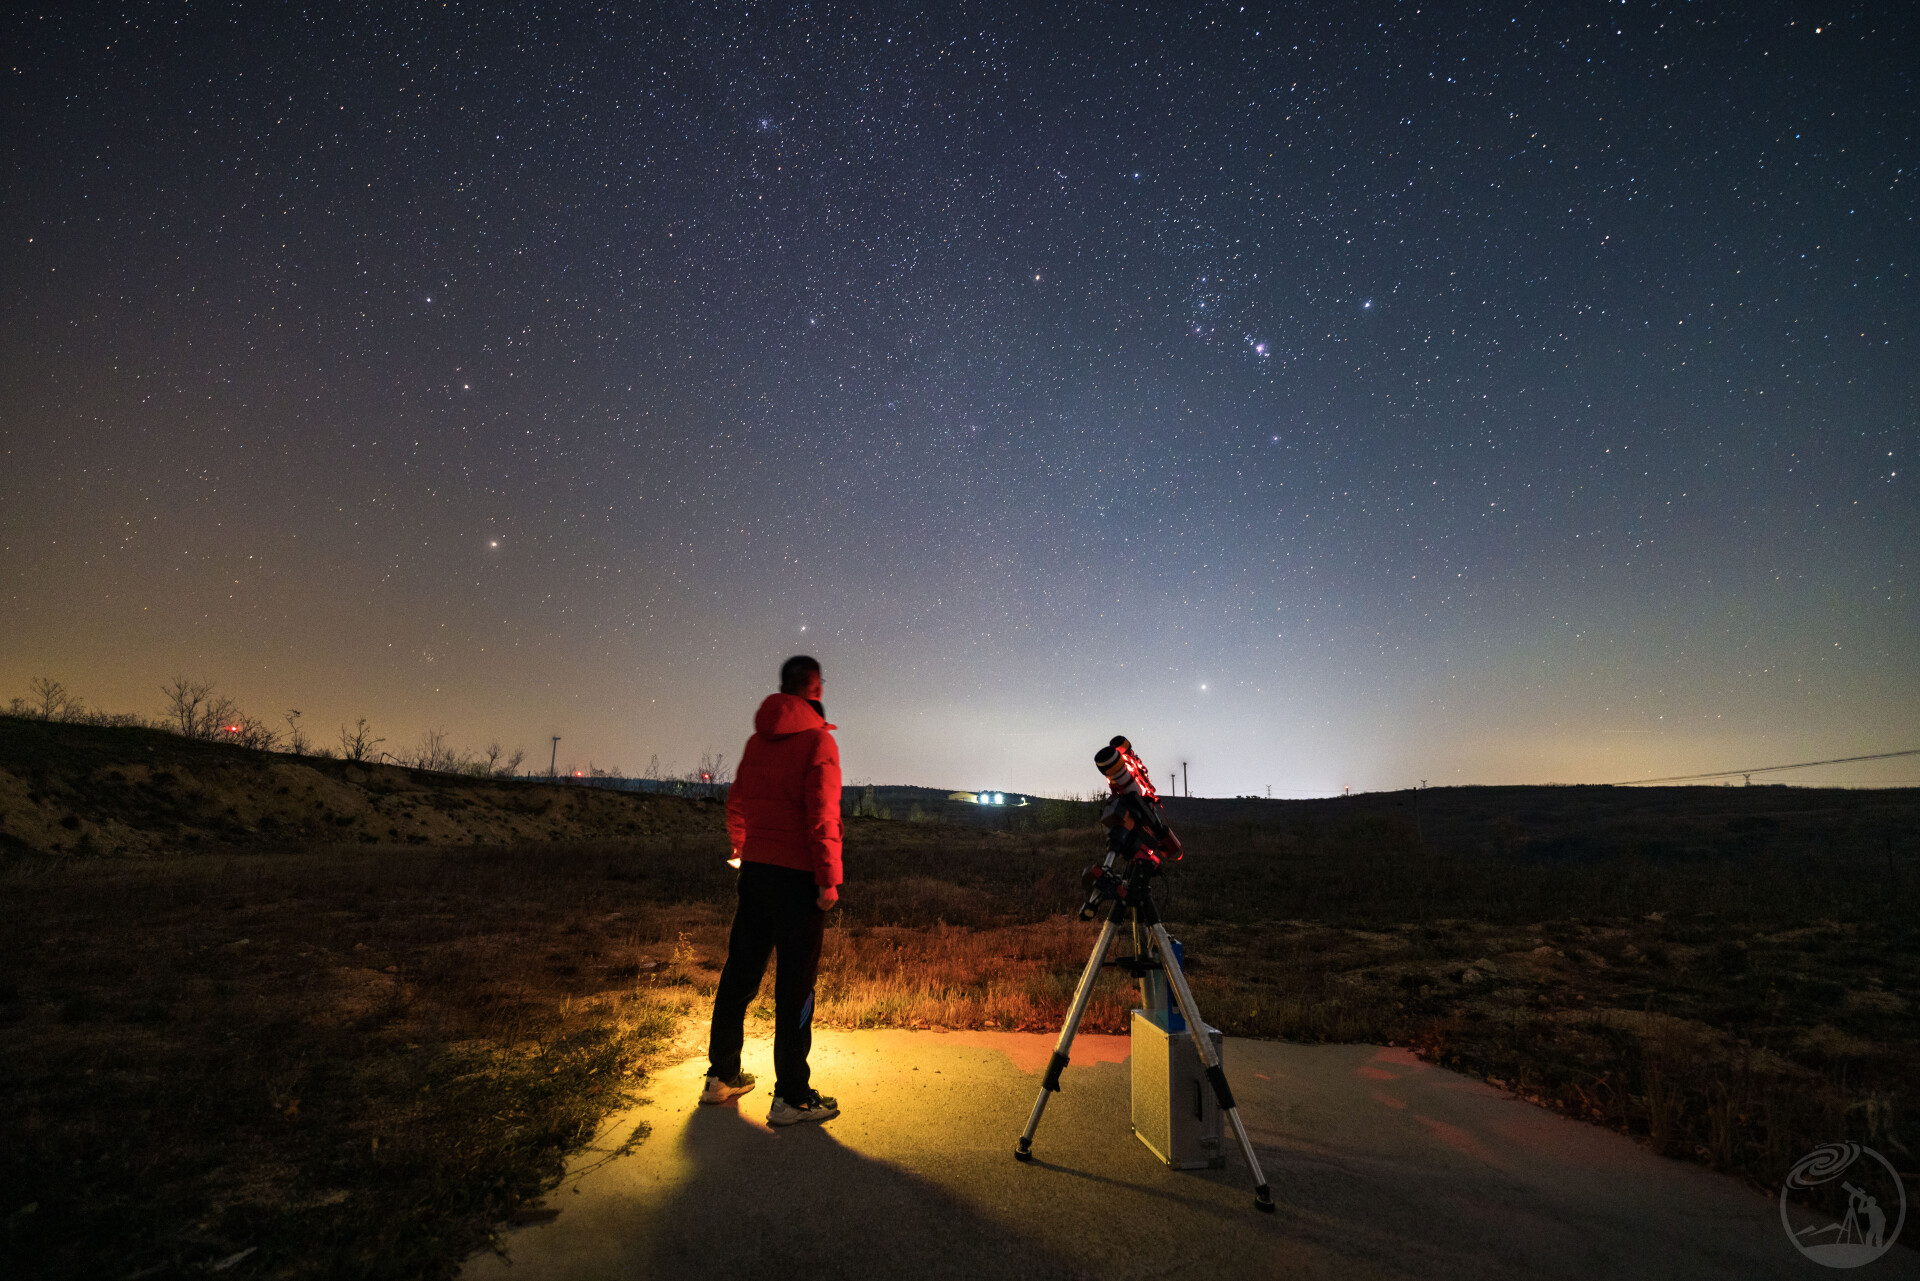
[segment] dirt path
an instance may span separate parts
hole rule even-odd
[[[1773,1201],[1720,1175],[1654,1156],[1624,1137],[1547,1112],[1391,1048],[1228,1041],[1228,1070],[1281,1207],[1277,1216],[1255,1214],[1238,1156],[1223,1171],[1177,1172],[1163,1168],[1129,1132],[1127,1040],[1083,1036],[1026,1167],[1010,1157],[1051,1044],[1046,1035],[1013,1033],[820,1032],[813,1055],[816,1085],[839,1098],[844,1115],[828,1124],[773,1131],[763,1124],[772,1069],[768,1041],[749,1041],[746,1065],[764,1084],[738,1106],[696,1108],[698,1029],[686,1030],[686,1060],[659,1073],[652,1101],[618,1122],[620,1135],[644,1122],[652,1131],[635,1155],[593,1167],[589,1156],[547,1202],[555,1218],[513,1230],[502,1242],[510,1259],[475,1257],[466,1278],[759,1277],[1383,1277],[1750,1278],[1818,1273],[1785,1240]],[[1899,1248],[1873,1265],[1876,1276],[1920,1276],[1920,1259]]]

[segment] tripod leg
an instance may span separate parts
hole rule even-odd
[[[1110,915],[1100,934],[1078,984],[1072,1004],[1044,1077],[1042,1086],[1025,1129],[1016,1146],[1015,1158],[1023,1162],[1031,1160],[1031,1144],[1048,1100],[1049,1092],[1058,1092],[1061,1072],[1068,1065],[1071,1046],[1109,949],[1116,933],[1118,922]]]
[[[1269,1186],[1239,1114],[1219,1058],[1215,1053],[1206,1025],[1201,1017],[1164,925],[1157,922],[1150,928],[1173,995],[1184,1017],[1221,1109],[1227,1115],[1255,1182],[1256,1208],[1272,1213],[1275,1209]]]

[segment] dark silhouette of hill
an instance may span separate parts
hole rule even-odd
[[[541,781],[493,778],[255,750],[143,728],[108,727],[0,716],[0,853],[145,855],[199,849],[263,849],[346,842],[442,845],[493,845],[647,837],[675,832],[714,831],[722,824],[717,802],[578,787]]]

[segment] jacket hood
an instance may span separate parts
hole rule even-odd
[[[795,695],[776,693],[767,697],[760,706],[755,717],[755,732],[767,737],[783,737],[808,730],[833,728],[807,700]]]

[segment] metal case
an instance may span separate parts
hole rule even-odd
[[[1132,1127],[1137,1137],[1167,1165],[1178,1169],[1219,1168],[1225,1166],[1220,1109],[1189,1031],[1167,1032],[1164,1011],[1134,1009],[1131,1023]],[[1218,1029],[1208,1028],[1216,1053],[1223,1055],[1223,1037]]]

